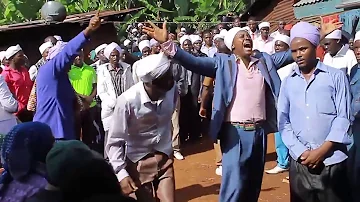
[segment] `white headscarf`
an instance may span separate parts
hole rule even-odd
[[[39,48],[40,53],[43,54],[44,53],[46,49],[53,47],[53,46],[52,42],[48,41],[48,42],[43,43]]]
[[[329,34],[324,38],[329,39],[338,39],[338,40],[342,38],[342,31],[340,30],[335,30]]]
[[[136,69],[136,72],[140,80],[144,82],[150,82],[158,78],[167,72],[170,66],[170,61],[167,56],[164,53],[161,53],[157,54],[151,55],[142,59],[138,61],[138,65]]]
[[[125,39],[127,40],[124,40],[123,44],[125,45],[123,46],[128,46],[131,42],[129,39]]]
[[[5,57],[8,59],[15,55],[17,53],[22,50],[22,49],[18,43],[17,45],[13,46],[11,46],[7,49],[5,53]]]
[[[6,55],[6,51],[0,51],[0,65],[1,63],[5,57]]]
[[[148,40],[142,40],[139,44],[138,46],[140,51],[141,53],[145,47],[149,47],[150,49],[150,41]]]
[[[160,43],[156,40],[152,38],[150,41],[150,47],[152,47]]]
[[[191,42],[191,39],[189,35],[185,35],[181,37],[179,41],[181,46],[182,46],[185,41],[186,40],[190,40]]]
[[[224,37],[224,42],[226,46],[229,50],[232,50],[232,47],[233,41],[236,35],[239,31],[244,31],[248,32],[249,31],[245,28],[235,27],[231,29],[226,33],[226,35]]]
[[[358,31],[355,35],[354,42],[358,41],[359,39],[360,41],[360,31]]]
[[[122,52],[122,50],[118,44],[114,42],[110,43],[109,46],[108,44],[104,50],[104,56],[108,59],[110,59],[111,52],[115,50],[115,49],[119,51],[120,55]]]
[[[202,41],[202,38],[198,35],[190,35],[190,38],[193,45],[196,41]]]
[[[282,34],[277,34],[275,38],[275,43],[277,41],[281,41],[285,43],[290,46],[290,37],[286,35]]]
[[[258,25],[260,31],[262,28],[266,28],[266,27],[270,28],[270,23],[268,22],[263,22]]]
[[[103,44],[99,45],[96,49],[95,47],[95,53],[96,55],[102,50],[106,48],[108,44]]]

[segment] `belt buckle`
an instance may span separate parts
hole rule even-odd
[[[256,123],[244,123],[243,126],[244,131],[254,131],[256,127],[255,124]]]

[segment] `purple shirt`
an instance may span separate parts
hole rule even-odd
[[[36,112],[33,121],[38,121],[49,125],[56,139],[75,139],[74,126],[74,119],[75,113],[74,109],[75,97],[74,91],[70,83],[68,76],[68,71],[75,57],[88,40],[86,38],[83,32],[82,32],[71,40],[69,42],[60,53],[46,63],[40,69],[36,81],[37,85],[36,89],[37,93],[37,103]]]

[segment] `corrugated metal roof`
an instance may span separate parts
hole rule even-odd
[[[302,0],[297,3],[292,6],[294,7],[298,7],[310,4],[314,4],[315,3],[325,1],[323,0]]]
[[[31,21],[22,23],[12,24],[0,26],[0,32],[19,29],[30,28],[34,27],[45,26],[49,24],[44,20],[33,20],[35,21]],[[95,15],[97,11],[92,11],[92,12],[77,14],[70,15],[66,17],[66,18],[63,22],[59,22],[53,23],[52,24],[73,23],[77,23],[86,22],[88,21]],[[100,12],[100,17],[103,18],[106,23],[107,18],[114,17],[116,22],[116,19],[120,21],[120,17],[128,13],[136,11],[143,9],[143,7],[139,8],[135,8],[117,11],[104,11]]]
[[[356,8],[354,7],[359,8],[360,6],[360,0],[343,0],[341,4],[334,6],[337,8]]]

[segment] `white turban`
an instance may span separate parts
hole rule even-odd
[[[329,34],[324,38],[328,39],[341,39],[342,38],[342,34],[341,30],[335,30]]]
[[[138,46],[141,53],[145,47],[149,47],[150,49],[150,41],[148,40],[142,40],[141,43],[140,41]]]
[[[223,36],[225,36],[228,31],[226,29],[222,29],[219,34]]]
[[[189,35],[185,35],[181,37],[179,41],[181,46],[182,46],[185,41],[186,40],[190,40],[191,42],[191,39]]]
[[[160,43],[156,40],[155,39],[151,39],[150,42],[150,47],[152,47]]]
[[[226,33],[226,35],[224,37],[224,42],[226,46],[229,50],[232,50],[232,47],[233,41],[236,35],[239,31],[244,31],[248,32],[249,31],[245,28],[235,27],[231,29]]]
[[[5,55],[6,58],[8,59],[15,55],[17,53],[22,50],[22,49],[18,43],[16,46],[12,46],[7,49]]]
[[[115,49],[119,51],[119,53],[122,53],[122,50],[118,44],[114,42],[110,43],[109,46],[108,44],[104,50],[104,56],[108,59],[110,58],[111,52],[115,50]]]
[[[259,29],[259,30],[263,28],[267,28],[266,27],[270,28],[270,23],[268,22],[263,22],[258,25]]]
[[[0,54],[0,65],[1,63],[5,57],[6,53],[6,51],[1,51]]]
[[[133,33],[137,32],[139,31],[135,28],[130,31]]]
[[[202,41],[202,38],[198,35],[190,35],[190,38],[193,45],[196,41]]]
[[[102,50],[106,48],[108,44],[103,44],[99,45],[99,46],[95,48],[95,53],[96,55]]]
[[[185,28],[181,28],[180,31],[182,32],[186,32],[186,29]]]
[[[358,31],[355,35],[354,42],[358,41],[359,39],[360,41],[360,31]]]
[[[127,40],[124,40],[123,44],[125,45],[123,46],[128,46],[131,42],[129,39],[125,39]]]
[[[275,43],[277,41],[281,41],[285,43],[290,46],[290,37],[286,35],[282,34],[277,34],[275,38]]]
[[[170,66],[170,61],[164,53],[161,53],[157,54],[151,55],[142,59],[138,61],[138,65],[136,69],[136,73],[141,81],[146,82],[150,82],[158,78],[167,72]]]
[[[63,41],[61,36],[55,35],[54,34],[54,38],[59,41]]]
[[[48,41],[48,42],[43,43],[39,48],[40,53],[43,54],[44,53],[46,49],[53,47],[53,46],[52,42]]]
[[[224,35],[218,34],[216,34],[213,38],[213,40],[220,39],[224,39]]]

